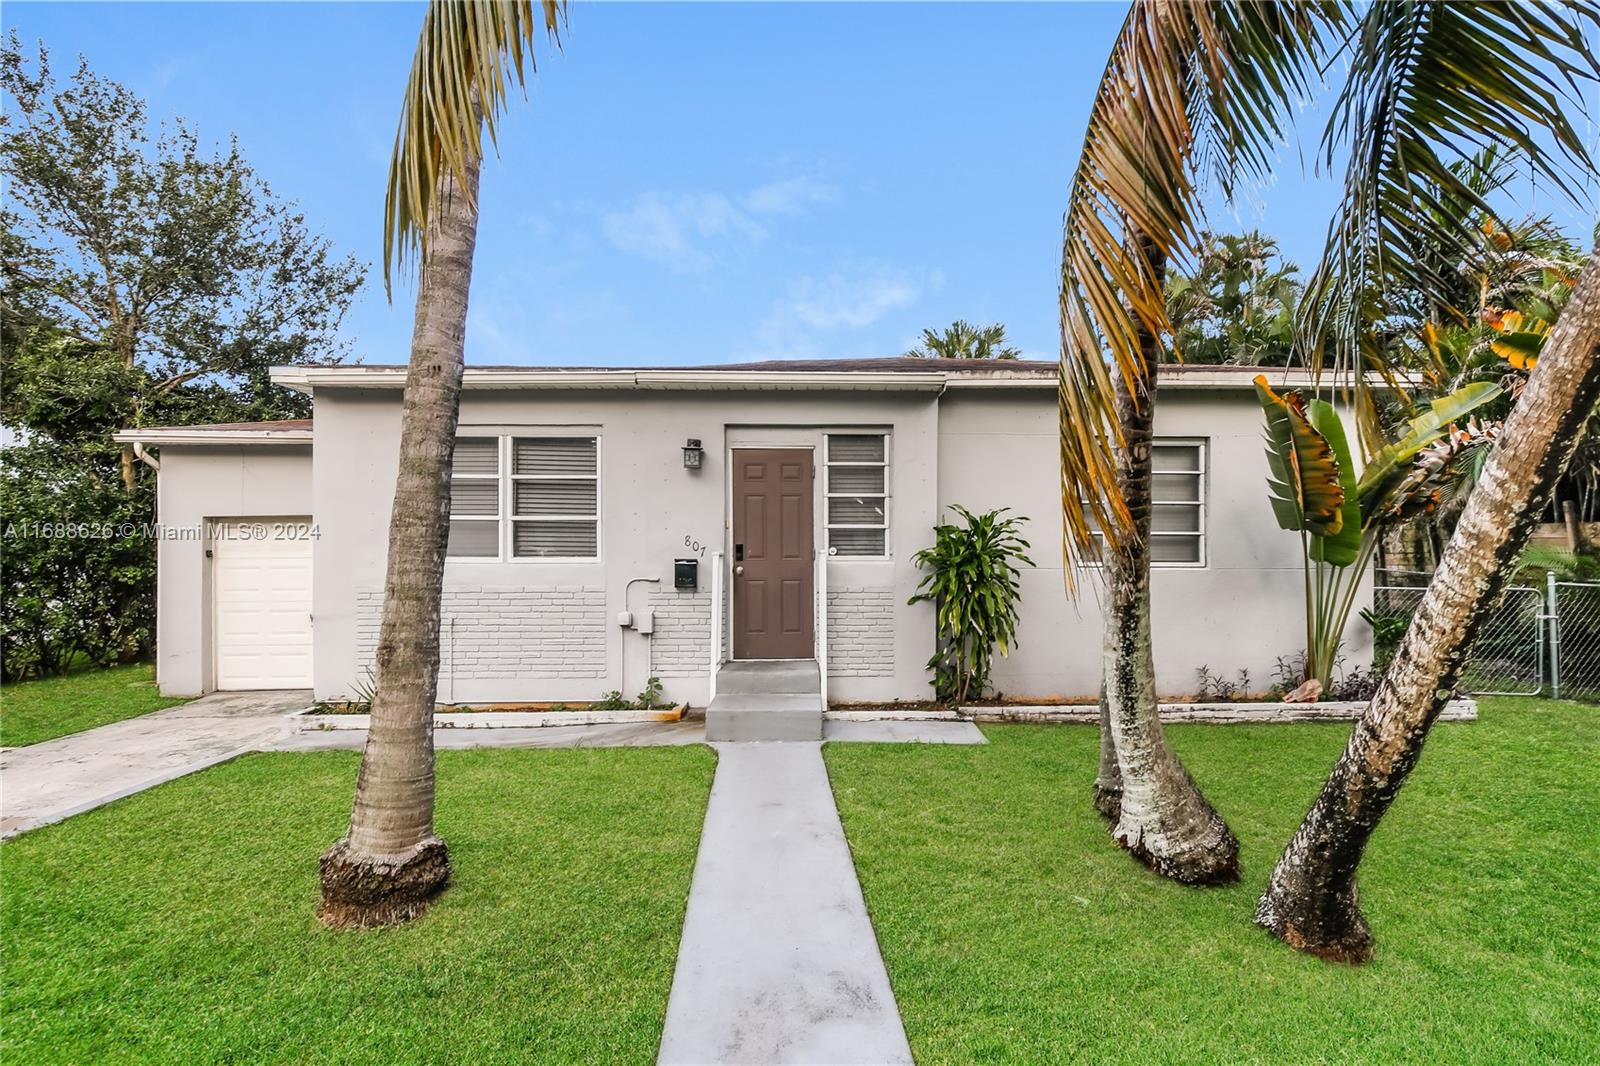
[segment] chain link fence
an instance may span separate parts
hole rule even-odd
[[[1516,586],[1509,589],[1503,602],[1481,624],[1458,687],[1473,695],[1549,695],[1560,698],[1600,702],[1600,583],[1555,581],[1553,577],[1542,587]],[[1373,610],[1379,625],[1394,626],[1396,638],[1419,605],[1432,575],[1425,572],[1379,568],[1375,575]]]
[[[1552,581],[1547,586],[1555,639],[1550,660],[1552,667],[1550,679],[1551,694],[1560,698],[1600,702],[1600,584]]]

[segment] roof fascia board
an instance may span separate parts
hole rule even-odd
[[[118,443],[134,443],[157,446],[163,445],[210,446],[255,445],[260,446],[283,445],[304,445],[313,443],[313,431],[304,429],[263,431],[255,430],[206,431],[189,429],[163,428],[124,430],[113,433],[113,440]]]

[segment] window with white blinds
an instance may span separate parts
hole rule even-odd
[[[498,558],[500,549],[500,443],[497,437],[464,437],[457,439],[452,467],[450,523],[446,556],[462,558]]]
[[[587,559],[598,558],[599,495],[597,437],[530,437],[512,439],[512,520],[511,553],[513,557]]]
[[[887,556],[888,502],[888,469],[887,438],[886,434],[827,434],[825,461],[826,530],[829,556],[882,557]]]
[[[1205,566],[1205,441],[1157,438],[1152,445],[1152,501],[1150,559],[1153,566]]]
[[[551,437],[464,437],[457,440],[451,490],[451,524],[448,556],[455,558],[586,560],[599,557],[599,490],[598,437],[555,436]]]

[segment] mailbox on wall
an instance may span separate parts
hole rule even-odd
[[[696,591],[698,586],[697,571],[699,562],[695,559],[676,559],[675,564],[675,573],[674,588],[681,590]]]

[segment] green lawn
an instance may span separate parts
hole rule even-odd
[[[148,713],[183,703],[186,699],[162,697],[156,689],[153,667],[147,663],[104,669],[85,670],[61,676],[5,685],[0,693],[0,745],[13,747],[32,744]]]
[[[0,845],[5,880],[0,918],[5,957],[0,1059],[12,1063],[282,1061],[377,1063],[650,1062],[657,1047],[715,757],[700,748],[440,752],[438,830],[450,843],[455,883],[420,921],[396,930],[334,933],[314,919],[317,856],[345,827],[357,765],[354,753],[252,755]]]
[[[1377,959],[1363,969],[1335,966],[1289,951],[1250,924],[1253,905],[1276,858],[1349,734],[1343,725],[1173,727],[1173,743],[1241,839],[1244,882],[1223,890],[1193,890],[1159,880],[1112,847],[1087,798],[1098,752],[1093,728],[1067,726],[986,727],[990,746],[830,745],[825,756],[914,1053],[924,1062],[1590,1062],[1600,1056],[1600,707],[1503,699],[1486,701],[1479,723],[1437,725],[1421,762],[1373,841],[1361,878],[1362,901],[1377,937]]]

